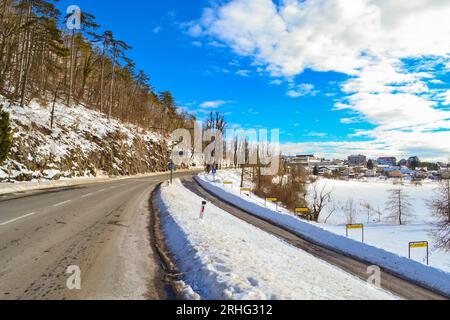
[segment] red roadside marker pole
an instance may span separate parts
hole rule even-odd
[[[207,203],[206,201],[202,201],[202,204],[200,214],[200,219],[203,219],[204,218],[205,208]]]

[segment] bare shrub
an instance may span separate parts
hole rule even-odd
[[[319,185],[319,180],[318,182],[313,183],[310,189],[309,202],[309,207],[312,220],[317,222],[324,209],[329,202],[331,202],[331,198],[332,190],[327,191],[327,185],[325,182],[321,188]]]
[[[258,174],[254,177],[254,185],[255,183],[254,193],[262,198],[277,198],[279,202],[289,210],[293,210],[297,207],[306,206],[305,196],[306,194],[306,185],[307,175],[305,169],[302,167],[292,167],[287,170],[285,164],[280,165],[280,172],[275,176],[262,175]]]

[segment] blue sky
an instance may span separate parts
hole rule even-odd
[[[104,30],[109,29],[134,48],[127,54],[152,78],[151,83],[159,90],[172,90],[180,106],[194,112],[201,119],[206,112],[218,110],[225,113],[230,126],[249,128],[279,128],[284,152],[289,153],[313,152],[329,157],[342,157],[348,154],[361,152],[373,157],[391,154],[400,157],[417,154],[423,158],[443,160],[450,156],[449,114],[450,96],[449,84],[450,56],[450,44],[443,44],[442,38],[450,35],[450,26],[445,22],[433,24],[450,11],[450,6],[440,1],[417,1],[413,6],[402,0],[390,5],[381,0],[355,0],[354,7],[350,8],[341,0],[300,1],[296,0],[284,0],[273,2],[269,0],[189,1],[174,0],[160,1],[128,1],[83,0],[69,2],[63,1],[58,5],[62,11],[70,4],[77,4],[83,10],[94,14]],[[410,20],[414,14],[416,24]],[[416,38],[409,37],[415,32]]]

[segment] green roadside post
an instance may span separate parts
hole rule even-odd
[[[174,183],[173,182],[173,174],[174,164],[171,160],[168,164],[168,168],[170,171],[170,184]]]

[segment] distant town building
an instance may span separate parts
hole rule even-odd
[[[376,177],[377,175],[377,171],[372,169],[368,169],[370,170],[365,171],[364,175],[366,176],[364,177]]]
[[[407,162],[407,166],[410,167],[414,168],[418,166],[420,162],[420,159],[416,156],[412,156],[414,157],[410,157]]]
[[[401,178],[403,176],[400,170],[389,170],[385,172],[386,176],[390,178]]]
[[[304,166],[305,167],[310,167],[310,166],[314,167],[314,166],[319,164],[321,160],[319,158],[315,157],[315,155],[310,154],[308,155],[298,155],[292,158],[291,160],[291,164],[299,164]]]
[[[383,165],[396,166],[397,164],[397,158],[395,157],[381,157],[377,159],[378,166],[379,165]]]
[[[450,179],[450,170],[448,169],[443,169],[439,171],[440,178],[443,179]]]
[[[363,155],[352,155],[348,157],[348,162],[350,166],[365,166],[367,162],[367,157]]]

